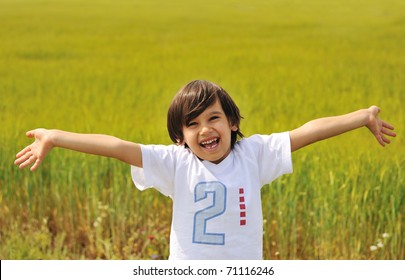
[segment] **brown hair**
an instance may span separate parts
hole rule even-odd
[[[219,100],[223,110],[229,121],[231,126],[235,126],[239,129],[231,132],[231,147],[233,148],[238,136],[243,137],[239,127],[242,117],[237,106],[227,92],[219,86],[211,82],[203,80],[194,80],[182,87],[173,99],[168,111],[167,120],[167,126],[170,137],[174,143],[180,143],[184,141],[183,131],[183,125],[187,125],[191,120],[197,117],[207,108]]]

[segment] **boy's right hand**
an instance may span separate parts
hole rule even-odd
[[[51,131],[44,129],[40,128],[40,129],[31,130],[26,133],[27,137],[31,138],[35,138],[34,142],[26,147],[18,153],[17,152],[16,159],[14,163],[15,165],[19,165],[20,170],[21,169],[33,164],[30,169],[32,171],[36,170],[50,150],[54,147],[51,137]]]

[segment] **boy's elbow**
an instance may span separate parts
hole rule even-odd
[[[313,143],[318,141],[321,140],[317,134],[318,133],[311,133],[313,130],[313,126],[311,122],[309,122],[298,128],[291,131],[290,132],[290,136],[291,152],[293,152]]]
[[[298,135],[296,131],[297,130],[294,130],[290,131],[290,138],[291,152],[293,152],[305,146],[305,145],[302,141],[302,140]]]
[[[130,165],[132,165],[138,167],[142,167],[142,154],[141,150],[140,145],[132,142],[126,141],[123,140],[120,145],[120,147],[118,150],[117,159],[118,159]]]

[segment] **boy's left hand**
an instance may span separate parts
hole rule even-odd
[[[370,112],[369,116],[369,120],[366,126],[371,132],[382,146],[385,146],[385,144],[389,144],[391,141],[385,136],[388,136],[395,137],[397,133],[393,132],[394,127],[390,124],[379,119],[378,116],[380,109],[379,107],[372,105],[374,106],[369,107],[368,110]]]

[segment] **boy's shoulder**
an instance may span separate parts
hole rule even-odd
[[[235,143],[235,147],[255,146],[259,146],[264,144],[268,145],[269,144],[271,145],[276,144],[282,142],[290,141],[289,134],[289,132],[278,132],[280,133],[264,134],[254,134],[248,137],[245,137],[241,139]]]
[[[170,159],[175,160],[173,159],[180,160],[178,159],[184,160],[188,158],[192,158],[193,154],[191,150],[183,145],[169,144],[170,145],[158,144],[141,144],[141,146],[142,156],[147,157],[151,157],[151,156],[155,157],[160,158],[163,160],[165,159],[169,160]]]

